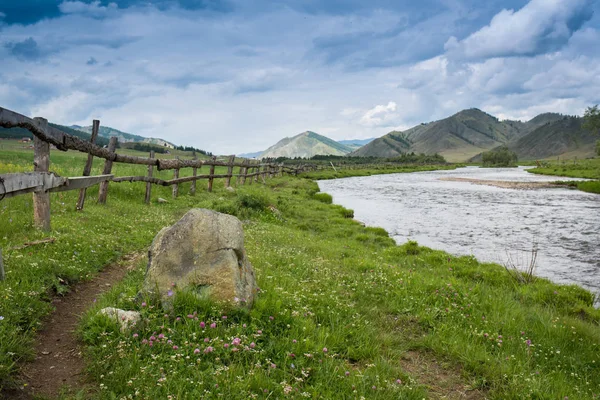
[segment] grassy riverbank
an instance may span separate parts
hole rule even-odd
[[[464,165],[460,164],[421,165],[417,164],[407,164],[405,165],[398,165],[394,166],[390,165],[382,165],[381,167],[364,169],[359,167],[353,168],[337,168],[337,170],[330,169],[307,172],[302,174],[304,178],[316,180],[335,179],[349,177],[378,175],[382,174],[401,173],[455,169]]]
[[[0,283],[0,384],[9,385],[18,362],[31,357],[32,340],[52,294],[68,290],[67,285],[93,276],[97,270],[128,253],[145,251],[159,229],[173,223],[192,207],[203,207],[234,214],[244,221],[247,252],[254,266],[261,291],[253,311],[224,310],[177,292],[174,311],[166,314],[157,303],[144,304],[135,298],[143,278],[146,263],[142,259],[120,284],[97,302],[84,318],[80,333],[88,348],[92,391],[85,398],[257,398],[345,398],[418,399],[467,392],[471,398],[520,399],[588,399],[600,395],[600,312],[592,307],[593,295],[576,286],[559,286],[542,279],[526,285],[518,284],[502,267],[421,247],[413,243],[398,247],[383,229],[364,227],[351,219],[349,210],[330,204],[328,196],[316,195],[318,188],[312,180],[287,177],[239,188],[230,194],[218,180],[213,194],[199,189],[197,195],[171,199],[168,188],[153,188],[155,195],[169,199],[168,204],[142,204],[144,184],[111,184],[107,207],[95,205],[93,189],[84,212],[73,211],[77,193],[69,192],[52,196],[53,233],[45,235],[32,229],[30,196],[7,199],[0,203],[0,245],[4,250],[7,280]],[[106,305],[141,311],[148,323],[132,332],[122,335],[112,322],[94,313]],[[57,153],[52,160],[64,175],[78,175],[83,156]],[[15,156],[10,162],[0,150],[0,172],[24,168],[30,157]],[[54,243],[21,249],[14,247],[48,236],[56,238]],[[183,185],[179,193],[186,193],[189,186]]]
[[[573,161],[555,162],[549,163],[542,167],[534,168],[527,171],[538,174],[580,178],[593,179],[597,181],[589,182],[571,182],[571,185],[576,187],[580,190],[588,192],[600,194],[600,158],[596,158],[592,159],[589,159]]]

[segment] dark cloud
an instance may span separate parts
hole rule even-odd
[[[62,0],[2,0],[0,3],[0,12],[5,14],[4,22],[8,24],[31,24],[36,22],[45,18],[51,18],[59,16],[60,12],[58,6]]]
[[[98,64],[98,62],[94,57],[90,57],[86,63],[86,65],[92,66]]]
[[[108,9],[114,4],[120,9],[152,6],[162,10],[178,7],[187,10],[204,10],[218,12],[229,12],[234,10],[233,3],[227,0],[157,0],[153,1],[143,0],[101,0],[96,4],[96,0],[0,0],[0,13],[5,14],[3,21],[7,24],[32,24],[44,19],[55,18],[65,13],[80,13],[91,17],[102,18],[106,16],[99,8]],[[61,12],[61,3],[63,8]]]
[[[5,48],[7,48],[13,56],[22,61],[35,61],[39,60],[44,57],[43,53],[35,40],[31,37],[20,42],[10,42],[5,44]]]

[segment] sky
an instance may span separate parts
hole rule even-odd
[[[33,117],[39,116],[60,124],[90,125],[93,119],[100,119],[102,125],[144,136],[155,137],[221,154],[235,154],[264,150],[279,140],[309,130],[337,140],[374,137],[452,115],[463,109],[476,107],[502,119],[526,120],[546,111],[580,116],[588,106],[600,103],[600,6],[596,0],[277,0],[107,0],[93,1],[32,0],[0,0],[0,106]]]

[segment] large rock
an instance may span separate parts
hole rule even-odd
[[[253,268],[247,258],[245,250],[242,224],[236,217],[204,209],[192,209],[187,213],[173,226],[162,229],[155,238],[149,251],[149,262],[142,292],[153,295],[159,295],[164,305],[168,306],[174,290],[188,290],[203,298],[207,297],[216,301],[248,306],[252,305],[257,289]]]

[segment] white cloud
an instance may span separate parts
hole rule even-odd
[[[454,63],[452,51],[444,53],[441,47],[449,33],[435,46],[436,56],[424,60],[395,63],[398,49],[404,42],[387,45],[396,36],[394,32],[375,49],[368,50],[365,59],[378,63],[378,68],[349,68],[343,63],[324,64],[321,59],[313,57],[314,38],[335,33],[379,34],[403,23],[400,13],[376,23],[383,14],[370,12],[357,19],[320,14],[308,15],[286,8],[250,15],[234,13],[214,15],[210,13],[172,8],[160,10],[150,5],[123,9],[73,1],[62,3],[63,17],[42,20],[32,25],[2,25],[0,105],[33,116],[41,116],[62,124],[89,124],[98,117],[103,125],[142,135],[157,137],[223,154],[263,150],[282,138],[308,130],[326,134],[333,139],[379,137],[394,129],[405,129],[423,122],[446,117],[464,108],[477,107],[498,115],[525,118],[540,112],[557,111],[572,114],[581,113],[586,105],[598,103],[600,56],[594,47],[600,39],[597,27],[592,24],[576,31],[559,51],[526,57],[475,58]],[[30,37],[51,53],[46,61],[26,64],[10,54],[5,43],[20,42]],[[451,32],[459,37],[470,36],[453,25],[445,25],[439,17],[419,24],[423,36]],[[405,52],[420,45],[407,35]],[[85,64],[91,56],[99,62],[94,68]],[[434,22],[440,22],[444,29],[433,32]],[[497,25],[489,19],[478,24],[477,30],[484,24]],[[466,40],[455,42],[460,46],[474,45]]]
[[[64,14],[79,14],[88,16],[93,17],[106,17],[109,13],[113,13],[118,10],[117,4],[113,2],[110,3],[106,6],[102,6],[100,2],[96,0],[90,3],[85,3],[81,1],[64,1],[58,5],[60,11]]]
[[[396,102],[391,101],[386,105],[377,105],[364,113],[359,122],[363,125],[368,127],[389,126],[395,125],[397,122],[398,115],[396,112],[397,106]]]
[[[516,56],[529,56],[557,50],[567,43],[573,32],[581,28],[582,24],[591,18],[592,14],[590,0],[532,0],[518,11],[504,9],[491,20],[490,24],[484,27],[460,41],[454,35],[445,43],[445,49],[451,54],[460,58],[473,59]]]

